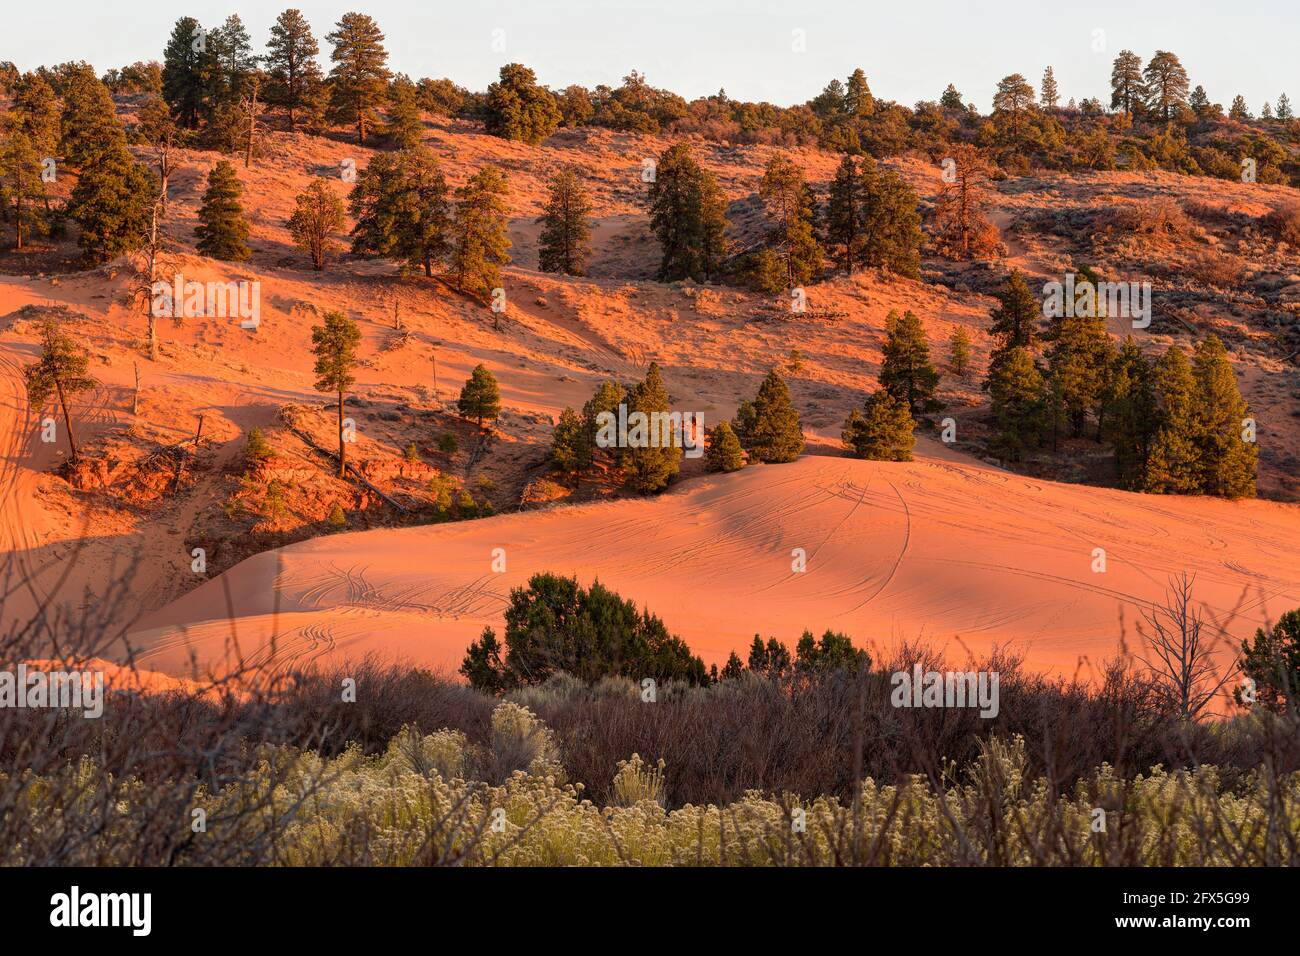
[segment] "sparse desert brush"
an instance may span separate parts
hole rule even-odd
[[[1204,225],[1222,225],[1232,220],[1232,215],[1223,203],[1209,200],[1190,199],[1183,201],[1182,206],[1185,213],[1195,221]]]
[[[1277,239],[1300,248],[1300,201],[1288,200],[1261,218],[1260,223],[1263,230]]]
[[[1246,262],[1241,257],[1212,249],[1200,249],[1193,252],[1189,260],[1187,268],[1192,277],[1208,285],[1222,289],[1233,289],[1242,283],[1246,269]]]
[[[1119,204],[1098,213],[1098,226],[1118,233],[1153,236],[1186,237],[1195,234],[1197,228],[1177,201],[1167,197],[1163,197],[1132,203]]]

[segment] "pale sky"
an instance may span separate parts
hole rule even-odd
[[[890,3],[832,0],[374,0],[344,4],[301,0],[297,4],[311,22],[328,68],[329,45],[322,39],[342,13],[352,9],[373,15],[386,35],[391,69],[418,77],[448,77],[470,89],[483,90],[506,61],[532,66],[541,81],[557,89],[572,83],[617,85],[631,69],[641,70],[652,84],[692,98],[725,89],[736,98],[788,105],[809,100],[833,77],[842,78],[861,65],[875,95],[910,106],[919,99],[936,99],[949,81],[982,110],[988,110],[994,86],[1007,73],[1022,72],[1037,88],[1044,66],[1053,65],[1063,101],[1096,96],[1108,104],[1110,61],[1125,47],[1148,59],[1157,48],[1174,51],[1212,100],[1226,105],[1240,92],[1253,112],[1285,91],[1300,98],[1300,0],[1125,0],[995,0],[900,0]],[[72,59],[88,59],[99,72],[140,59],[159,59],[172,25],[184,13],[215,27],[230,13],[239,11],[260,53],[272,21],[289,2],[189,2],[60,0],[9,5],[0,56],[25,69]],[[803,52],[793,49],[802,35]]]

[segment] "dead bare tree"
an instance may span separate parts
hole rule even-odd
[[[1150,611],[1143,611],[1143,621],[1138,624],[1138,632],[1145,640],[1147,655],[1136,655],[1149,672],[1159,691],[1183,720],[1194,720],[1233,677],[1234,669],[1230,667],[1220,676],[1212,657],[1212,648],[1201,610],[1193,606],[1194,575],[1184,573],[1171,577],[1164,604],[1152,604]]]
[[[258,97],[262,76],[259,72],[254,72],[250,78],[248,96],[241,100],[241,107],[247,117],[247,126],[244,163],[246,168],[250,167],[254,154],[258,120],[262,110],[258,102]]]
[[[147,322],[146,345],[150,361],[157,361],[159,348],[157,324],[158,315],[155,306],[155,288],[159,281],[161,273],[166,264],[166,238],[161,224],[167,212],[168,173],[160,169],[159,190],[152,204],[148,231],[136,254],[140,257],[140,263],[136,270],[137,283],[128,298],[134,307],[143,309]],[[178,324],[180,320],[179,303],[172,303],[171,313]]]

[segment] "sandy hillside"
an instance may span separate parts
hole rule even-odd
[[[1009,251],[1004,259],[959,265],[926,256],[920,282],[865,273],[832,276],[808,289],[812,313],[794,316],[785,300],[733,286],[651,282],[659,250],[648,229],[640,164],[672,140],[599,130],[562,131],[537,147],[505,142],[466,122],[428,122],[425,139],[456,186],[489,161],[508,171],[514,264],[503,274],[510,307],[500,318],[439,280],[399,275],[395,263],[342,254],[315,273],[285,228],[295,195],[317,176],[345,195],[339,166],[375,154],[339,139],[269,132],[253,168],[236,165],[251,228],[251,261],[223,264],[194,254],[194,225],[212,153],[181,150],[169,209],[167,270],[193,280],[261,283],[261,327],[250,333],[229,317],[163,322],[157,362],[143,354],[145,323],[129,261],[74,273],[72,239],[47,252],[0,255],[0,549],[9,569],[0,625],[17,623],[48,598],[78,614],[92,609],[151,649],[156,666],[182,671],[184,640],[215,661],[234,627],[245,653],[275,635],[283,659],[373,650],[451,668],[484,624],[498,625],[505,595],[535,570],[571,571],[645,603],[712,662],[761,631],[791,642],[804,627],[842,629],[861,642],[922,635],[976,645],[1011,639],[1027,646],[1031,664],[1060,669],[1114,650],[1119,610],[1158,596],[1169,572],[1200,570],[1197,597],[1222,613],[1250,590],[1237,639],[1264,618],[1300,604],[1294,541],[1300,506],[1154,498],[1012,475],[988,464],[988,396],[980,387],[988,357],[991,296],[1010,267],[1041,281],[1085,261],[1115,275],[1156,280],[1156,321],[1138,343],[1151,354],[1216,332],[1228,342],[1241,388],[1260,420],[1260,495],[1286,501],[1300,496],[1300,375],[1276,345],[1278,323],[1300,309],[1300,254],[1254,235],[1250,221],[1295,191],[1156,173],[1048,174],[996,183],[990,201]],[[552,422],[565,406],[580,407],[603,378],[633,383],[657,360],[675,408],[702,413],[710,427],[753,395],[768,368],[782,368],[806,432],[806,460],[710,479],[693,462],[668,496],[639,501],[611,488],[606,503],[519,513],[545,469]],[[838,458],[843,420],[876,385],[889,312],[909,308],[920,317],[943,375],[939,396],[958,429],[952,447],[922,437],[913,466],[874,465]],[[356,389],[348,407],[359,432],[351,457],[385,493],[422,508],[429,476],[453,481],[498,516],[424,528],[354,482],[338,480],[303,435],[328,444],[333,404],[313,388],[310,329],[327,309],[344,310],[363,330]],[[38,320],[49,309],[87,346],[98,387],[72,400],[73,422],[93,467],[71,484],[57,473],[67,448],[37,440],[42,411],[27,407],[20,370],[38,354]],[[575,165],[592,193],[594,222],[590,276],[574,279],[537,273],[537,222],[549,173]],[[728,195],[729,238],[740,248],[762,235],[758,184],[772,147],[693,143]],[[1165,199],[1181,203],[1197,220],[1177,236],[1117,242],[1105,223],[1116,207]],[[500,380],[504,412],[486,441],[454,414],[454,396],[480,362]],[[1086,440],[1043,469],[1072,482],[1106,483],[1114,469]],[[937,167],[915,156],[888,160],[931,205],[939,183]],[[823,196],[838,157],[809,147],[791,153]],[[278,455],[272,467],[248,472],[242,454],[251,428],[263,428]],[[963,379],[949,372],[946,340],[960,327],[972,335],[974,366]],[[1208,255],[1244,268],[1228,291],[1198,273]],[[264,498],[272,480],[289,488],[286,514],[269,517]],[[491,548],[507,548],[509,572],[489,574]],[[790,575],[791,548],[806,548],[811,570]],[[1111,554],[1106,576],[1088,570],[1095,546]],[[347,513],[346,534],[325,524],[335,504]],[[206,550],[207,571],[191,571],[192,548]],[[459,438],[459,451],[440,450],[447,435]]]
[[[759,632],[792,642],[804,628],[842,630],[869,646],[917,636],[979,652],[1007,642],[1046,670],[1071,673],[1116,653],[1122,615],[1132,639],[1140,609],[1161,596],[1169,575],[1187,568],[1197,575],[1197,596],[1223,621],[1236,609],[1229,631],[1237,636],[1300,602],[1300,512],[1274,503],[1176,500],[1029,481],[995,469],[934,460],[892,464],[812,457],[691,483],[659,498],[550,509],[449,526],[339,535],[256,556],[152,616],[132,636],[144,666],[176,673],[197,662],[220,669],[241,654],[246,662],[272,658],[285,667],[378,654],[451,671],[484,625],[498,626],[510,590],[540,570],[598,580],[653,610],[709,662],[721,663]],[[791,554],[796,547],[807,552],[807,572],[792,573]],[[490,565],[496,548],[506,549],[507,571],[494,574]],[[1092,572],[1094,547],[1107,550],[1107,572]]]

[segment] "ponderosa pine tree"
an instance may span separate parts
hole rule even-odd
[[[842,159],[830,187],[827,217],[827,236],[839,265],[851,274],[858,266],[873,266],[914,278],[919,274],[919,250],[923,241],[916,195],[893,170],[879,169],[871,157],[847,155]]]
[[[709,431],[705,462],[707,470],[714,472],[732,472],[742,469],[745,465],[744,451],[730,423],[724,420]]]
[[[1040,339],[1039,325],[1041,313],[1041,305],[1030,290],[1021,273],[1016,269],[1009,274],[1004,289],[994,295],[1000,303],[991,312],[992,324],[988,332],[994,341],[985,386],[987,390],[995,369],[1008,352],[1016,348],[1025,348],[1032,354]]]
[[[870,90],[865,73],[861,68],[856,68],[847,80],[844,99],[844,110],[846,118],[855,119],[870,116],[874,111],[874,98]]]
[[[934,397],[940,377],[931,360],[927,336],[919,318],[909,310],[900,317],[895,310],[887,317],[885,343],[879,377],[881,387],[906,406],[913,418],[919,418],[941,407]]]
[[[116,152],[118,147],[125,149],[126,140],[123,128],[116,116],[115,108],[108,90],[88,67],[77,67],[69,74],[63,99],[60,148],[64,163],[79,172],[90,170],[105,153]]]
[[[949,365],[954,375],[964,378],[970,367],[971,357],[971,342],[969,334],[964,327],[959,326],[951,335],[949,341]]]
[[[383,34],[372,17],[350,11],[342,16],[326,40],[333,44],[331,59],[334,65],[330,72],[331,88],[330,112],[332,121],[347,125],[355,125],[359,144],[364,144],[366,131],[377,124],[377,110],[384,101],[389,74]]]
[[[1196,385],[1192,410],[1194,440],[1198,451],[1199,490],[1205,494],[1229,498],[1253,497],[1256,492],[1256,469],[1258,450],[1253,438],[1253,429],[1247,430],[1248,407],[1240,394],[1227,352],[1221,340],[1216,335],[1211,335],[1197,346],[1192,365]]]
[[[228,161],[220,160],[207,176],[207,185],[198,214],[199,224],[195,231],[198,253],[225,261],[247,261],[252,254],[246,242],[250,230],[240,202],[242,187],[234,168]]]
[[[508,139],[537,145],[552,134],[559,126],[562,116],[554,95],[537,83],[534,71],[522,64],[512,63],[501,67],[498,80],[488,86],[485,109],[485,127],[487,132]]]
[[[41,324],[41,356],[37,362],[24,367],[24,376],[29,407],[39,412],[52,396],[57,398],[67,432],[70,449],[70,460],[75,464],[79,458],[69,407],[69,400],[77,394],[97,387],[99,383],[88,374],[89,356],[71,337],[62,331],[54,318],[46,317]]]
[[[599,418],[603,412],[617,415],[619,405],[625,401],[626,395],[624,388],[616,382],[605,380],[598,385],[592,397],[583,405],[582,420],[585,441],[589,456],[594,462],[599,450],[604,450],[617,457],[618,448],[602,449],[597,442],[599,427]]]
[[[997,432],[996,445],[1012,461],[1020,461],[1026,451],[1041,445],[1046,417],[1047,387],[1030,351],[1023,347],[1013,347],[1006,352],[1001,361],[991,368],[988,386],[991,395],[993,418]]]
[[[666,415],[671,412],[670,398],[657,363],[651,362],[644,380],[633,387],[628,396],[629,415],[639,412],[646,416],[646,432],[644,441],[639,442],[632,439],[633,426],[629,426],[629,445],[624,451],[622,458],[628,474],[628,484],[636,490],[645,493],[662,491],[679,471],[683,452],[683,445],[674,443],[672,435],[664,433],[653,424],[656,413]]]
[[[1275,114],[1277,119],[1283,123],[1288,122],[1295,117],[1294,111],[1288,96],[1284,91],[1279,96],[1276,106]]]
[[[1045,338],[1050,344],[1046,352],[1049,379],[1054,382],[1053,394],[1059,397],[1061,410],[1075,437],[1082,435],[1087,415],[1092,412],[1098,416],[1099,427],[1103,413],[1101,406],[1115,352],[1107,330],[1105,319],[1095,307],[1090,315],[1063,315],[1050,318]],[[1081,274],[1076,276],[1076,281],[1085,281],[1088,277]]]
[[[426,147],[416,146],[391,154],[377,154],[359,175],[350,196],[351,211],[355,221],[352,233],[352,252],[363,255],[387,256],[403,261],[409,269],[423,269],[425,276],[433,276],[435,266],[441,266],[451,250],[453,234],[448,187],[437,159]]]
[[[345,207],[343,201],[333,190],[329,181],[317,177],[295,200],[295,210],[287,224],[295,244],[310,254],[314,270],[323,271],[328,254],[336,247],[331,237],[342,230],[345,224]]]
[[[1198,455],[1195,438],[1194,408],[1196,384],[1191,365],[1182,349],[1172,344],[1156,364],[1154,372],[1158,424],[1147,459],[1143,490],[1154,493],[1177,494],[1192,494],[1198,490],[1200,481]]]
[[[1004,141],[1012,143],[1020,143],[1027,123],[1027,114],[1034,104],[1035,96],[1033,88],[1020,73],[1016,73],[1005,77],[998,83],[993,99],[993,123],[1002,132]]]
[[[463,386],[457,402],[458,411],[465,419],[474,419],[481,433],[485,421],[494,421],[500,416],[501,398],[499,385],[493,373],[480,363],[473,369],[469,378]]]
[[[501,285],[500,269],[510,263],[508,228],[508,209],[505,198],[508,190],[506,176],[497,166],[487,165],[482,168],[463,186],[457,190],[451,254],[451,267],[458,289],[487,298]]]
[[[1179,109],[1186,105],[1189,86],[1188,74],[1176,55],[1167,51],[1158,50],[1148,63],[1142,75],[1147,95],[1147,107],[1154,114],[1158,114],[1165,123],[1175,117]]]
[[[1239,94],[1233,97],[1228,114],[1231,119],[1241,121],[1248,121],[1252,118],[1248,107],[1243,97]]]
[[[1198,119],[1204,119],[1209,115],[1211,108],[1211,104],[1208,95],[1203,86],[1198,84],[1192,91],[1188,99],[1188,104],[1196,115]]]
[[[384,129],[384,136],[399,149],[411,148],[421,145],[424,127],[420,112],[415,84],[404,74],[398,74],[390,84],[388,94],[388,119]]]
[[[776,369],[772,369],[765,378],[755,399],[741,403],[731,425],[751,462],[786,463],[796,460],[805,444],[798,413],[791,401],[788,387],[784,379]]]
[[[67,206],[68,214],[79,226],[78,243],[86,263],[94,265],[140,248],[148,232],[152,207],[157,194],[157,185],[148,168],[134,159],[125,145],[125,139],[119,126],[117,133],[82,172],[72,192]]]
[[[862,260],[865,265],[910,278],[919,278],[920,249],[924,241],[916,194],[900,175],[889,169],[877,169],[871,177],[865,177],[866,191],[863,227]],[[874,161],[864,158],[864,165]]]
[[[320,94],[323,78],[318,61],[319,47],[309,23],[299,10],[290,8],[279,15],[271,28],[265,60],[269,81],[265,96],[268,102],[287,111],[289,132],[293,132],[299,113],[305,109],[311,111],[313,102]]]
[[[572,407],[566,407],[561,413],[552,431],[551,463],[556,469],[563,473],[575,476],[580,486],[582,474],[591,466],[591,447],[588,442],[582,418]]]
[[[31,147],[41,159],[55,155],[60,141],[60,117],[59,108],[53,89],[41,75],[29,72],[21,76],[14,86],[12,103],[8,116],[7,129],[10,134],[21,133],[27,137]]]
[[[244,141],[246,153],[251,156],[252,149],[246,144],[249,131],[248,113],[251,107],[253,84],[260,84],[262,77],[257,68],[258,58],[253,54],[251,37],[238,14],[230,14],[221,25],[206,33],[198,63],[200,78],[204,84],[203,109],[207,124],[202,134],[202,140],[213,148],[223,152],[234,152]]]
[[[360,330],[355,322],[339,311],[329,311],[323,317],[323,325],[312,327],[312,341],[316,360],[314,369],[316,377],[315,388],[320,392],[337,394],[337,402],[339,477],[346,477],[347,472],[344,415],[346,394],[355,382],[353,372],[357,363],[355,350],[361,339]]]
[[[867,188],[864,178],[874,174],[874,166],[868,157],[860,158],[847,153],[842,158],[830,185],[826,222],[828,242],[837,263],[846,273],[851,274],[862,264],[862,251]]]
[[[21,130],[14,130],[0,147],[0,197],[4,201],[5,219],[11,219],[14,225],[14,250],[22,250],[27,239],[34,233],[44,233],[46,226],[45,210],[46,195],[41,173],[41,160],[27,134]]]
[[[812,111],[822,122],[825,127],[833,128],[843,123],[845,115],[846,92],[844,84],[836,77],[828,83],[821,93],[816,96],[809,104]]]
[[[965,110],[965,105],[962,96],[951,82],[946,88],[940,98],[940,106],[949,110]]]
[[[1112,109],[1122,109],[1127,116],[1132,117],[1136,111],[1145,104],[1147,93],[1146,86],[1143,78],[1141,57],[1129,50],[1122,50],[1113,61],[1111,80],[1112,95],[1110,105]]]
[[[542,226],[539,242],[539,267],[540,271],[578,276],[585,275],[585,263],[590,251],[590,225],[588,219],[592,208],[581,179],[573,169],[562,169],[552,176],[548,184],[549,196],[542,216],[537,220]]]
[[[221,89],[216,94],[218,98],[231,100],[238,97],[242,82],[257,68],[258,58],[253,54],[251,37],[238,14],[230,14],[219,28],[212,32],[213,52],[216,61]]]
[[[672,281],[689,278],[700,282],[720,270],[725,254],[726,201],[714,177],[700,166],[686,143],[678,143],[668,148],[658,160],[649,190],[650,224],[660,243],[662,254],[658,277],[660,281]]]
[[[1152,368],[1130,335],[1120,347],[1108,377],[1104,403],[1105,410],[1103,435],[1114,446],[1117,477],[1122,487],[1137,491],[1144,483],[1148,457],[1157,426],[1157,407]]]
[[[162,72],[163,96],[179,126],[186,130],[197,130],[209,109],[208,98],[213,67],[208,48],[209,36],[194,18],[186,16],[177,20],[165,48]]]
[[[768,162],[759,187],[759,196],[764,205],[770,224],[768,245],[781,261],[785,289],[807,285],[821,268],[823,253],[813,233],[814,210],[812,196],[798,167],[786,156],[776,153]]]
[[[1045,70],[1042,78],[1040,95],[1039,99],[1044,109],[1055,110],[1059,102],[1059,92],[1053,69],[1049,64]]]
[[[853,410],[845,424],[841,436],[844,445],[853,457],[883,461],[911,461],[915,439],[914,433],[915,423],[905,403],[899,401],[882,387],[867,398],[862,411]]]

